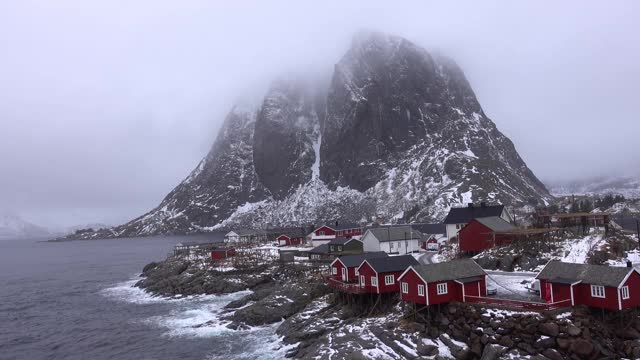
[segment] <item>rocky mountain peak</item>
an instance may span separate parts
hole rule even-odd
[[[221,227],[255,227],[296,226],[340,220],[360,221],[382,213],[386,218],[410,221],[436,221],[442,219],[450,207],[473,201],[499,202],[505,204],[544,203],[552,197],[520,157],[511,141],[502,134],[484,112],[463,72],[454,61],[440,55],[433,55],[402,37],[367,31],[356,34],[350,48],[335,66],[328,90],[316,91],[325,81],[307,81],[294,76],[282,77],[273,82],[257,109],[234,107],[225,120],[210,152],[190,175],[168,195],[157,208],[137,219],[106,232],[103,236],[124,236],[203,231]]]

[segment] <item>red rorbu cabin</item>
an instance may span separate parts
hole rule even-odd
[[[299,237],[290,236],[283,234],[277,238],[278,245],[281,246],[293,246],[300,245],[303,241],[303,237],[297,236]]]
[[[506,235],[496,234],[496,232],[514,230],[515,227],[500,217],[494,215],[493,217],[477,218],[473,219],[461,229],[458,233],[460,251],[470,254],[476,254],[492,247],[505,245],[510,243],[512,239]]]
[[[227,258],[235,255],[235,249],[233,248],[216,248],[218,249],[213,249],[211,253],[211,256],[213,260],[219,260]]]
[[[360,287],[366,288],[368,293],[379,293],[399,292],[399,287],[398,278],[406,269],[413,265],[419,265],[418,261],[411,255],[403,255],[401,256],[385,257],[379,258],[367,259],[363,261],[356,271],[358,275]]]
[[[389,256],[384,252],[371,252],[367,253],[352,255],[348,255],[336,258],[330,265],[331,273],[331,278],[338,279],[345,283],[355,283],[358,279],[356,275],[356,268],[361,265],[364,260]]]
[[[399,276],[401,300],[420,304],[429,305],[439,304],[454,301],[464,302],[466,297],[486,297],[486,273],[473,259],[461,259],[447,262],[412,266]]]
[[[596,265],[569,263],[554,260],[549,262],[536,278],[540,281],[540,296],[548,303],[565,303],[573,305],[583,305],[611,310],[620,310],[640,306],[640,272],[629,263],[627,267],[618,267],[603,265]]]

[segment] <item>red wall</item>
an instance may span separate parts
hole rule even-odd
[[[232,249],[222,250],[212,250],[211,255],[212,259],[217,260],[223,259],[235,255],[235,249],[231,248]]]
[[[368,291],[372,293],[376,293],[377,292],[377,288],[372,286],[371,283],[371,277],[376,276],[376,274],[374,270],[367,264],[369,263],[364,263],[359,269],[359,276],[364,275],[365,277],[364,286]],[[378,280],[378,285],[380,285],[380,283]]]
[[[331,273],[335,278],[340,279],[342,282],[342,270],[343,266],[342,262],[338,261],[335,261],[332,266],[332,267],[337,269],[337,274],[333,275],[333,273]],[[358,267],[350,267],[348,268],[347,269],[347,282],[355,282],[357,281],[357,277],[355,275],[355,269]]]
[[[331,235],[335,236],[336,235],[336,231],[331,228],[327,226],[323,226],[314,231],[314,234],[318,236],[320,231],[324,231],[324,236]]]
[[[342,268],[344,267],[342,263],[340,261],[336,261],[331,265],[332,269],[335,268],[337,269],[337,273],[334,275],[332,270],[331,275],[331,276],[337,279],[342,279]]]
[[[617,311],[618,307],[617,288],[605,287],[605,298],[597,298],[591,296],[591,289],[590,284],[579,284],[574,286],[574,299],[576,305],[581,304],[593,307],[603,308]]]
[[[400,272],[395,272],[379,273],[378,275],[379,293],[399,292],[400,290],[398,279],[402,272],[398,271]],[[392,285],[386,285],[384,281],[384,277],[388,275],[393,275],[394,277],[394,284]]]
[[[278,241],[282,240],[286,240],[287,241],[291,239],[286,235],[280,235],[277,239]]]
[[[350,238],[354,236],[358,236],[362,235],[362,229],[360,228],[351,228],[353,229],[348,229],[338,230],[336,233],[337,236],[345,237],[346,238]]]
[[[623,285],[624,286],[629,286],[629,291],[630,299],[623,300],[621,295],[622,306],[623,310],[625,308],[640,306],[640,274],[634,271],[631,275]]]
[[[451,302],[449,301],[462,301],[462,294],[461,285],[452,281],[445,281],[448,285],[448,294],[437,295],[437,284],[444,282],[429,283],[428,287],[429,295],[429,305]]]
[[[486,281],[484,276],[480,281],[475,282],[465,283],[464,286],[465,292],[463,293],[467,296],[479,296],[483,297],[486,296]]]
[[[493,246],[493,237],[490,229],[474,219],[471,221],[459,231],[458,235],[461,251],[476,252],[480,252]],[[495,242],[496,246],[506,245],[512,241],[509,237],[502,235],[496,235]]]
[[[421,278],[411,269],[403,276],[400,282],[406,282],[408,285],[408,293],[406,294],[400,290],[401,295],[401,299],[404,301],[411,302],[419,304],[426,304],[426,296],[418,296],[418,284],[425,285]],[[425,289],[426,291],[426,285]]]

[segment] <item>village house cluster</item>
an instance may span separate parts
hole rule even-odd
[[[385,225],[376,223],[365,226],[345,224],[322,225],[308,232],[303,228],[278,229],[269,231],[257,230],[232,230],[225,235],[224,245],[207,249],[214,260],[234,256],[236,248],[252,244],[270,244],[281,249],[281,259],[293,259],[292,253],[328,267],[326,283],[337,292],[353,296],[387,296],[391,294],[406,303],[427,306],[455,301],[538,310],[549,310],[578,305],[584,305],[610,310],[620,310],[640,305],[640,274],[630,263],[625,267],[565,263],[558,261],[550,261],[536,277],[539,282],[539,301],[527,301],[498,299],[488,289],[487,273],[471,257],[485,250],[517,241],[536,242],[543,241],[566,229],[585,233],[589,226],[603,227],[608,232],[609,214],[599,213],[549,214],[539,210],[534,214],[532,226],[526,228],[518,227],[512,214],[502,205],[479,203],[451,209],[442,223]],[[436,252],[443,244],[457,243],[456,259],[444,262],[420,264],[417,259],[427,252]]]

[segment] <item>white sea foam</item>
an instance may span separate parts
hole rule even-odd
[[[113,300],[137,305],[154,306],[164,306],[171,305],[165,314],[150,317],[141,321],[149,326],[165,329],[164,336],[171,337],[201,338],[216,337],[228,338],[229,349],[219,348],[209,356],[209,360],[227,359],[231,358],[238,359],[266,360],[284,358],[286,352],[297,345],[284,345],[280,337],[276,335],[276,330],[280,323],[259,327],[254,327],[242,330],[235,330],[227,328],[228,322],[220,319],[226,305],[230,302],[241,298],[251,293],[250,290],[221,295],[207,295],[176,297],[170,298],[155,296],[133,285],[139,280],[135,278],[102,290],[101,294]],[[243,349],[238,354],[238,345]]]

